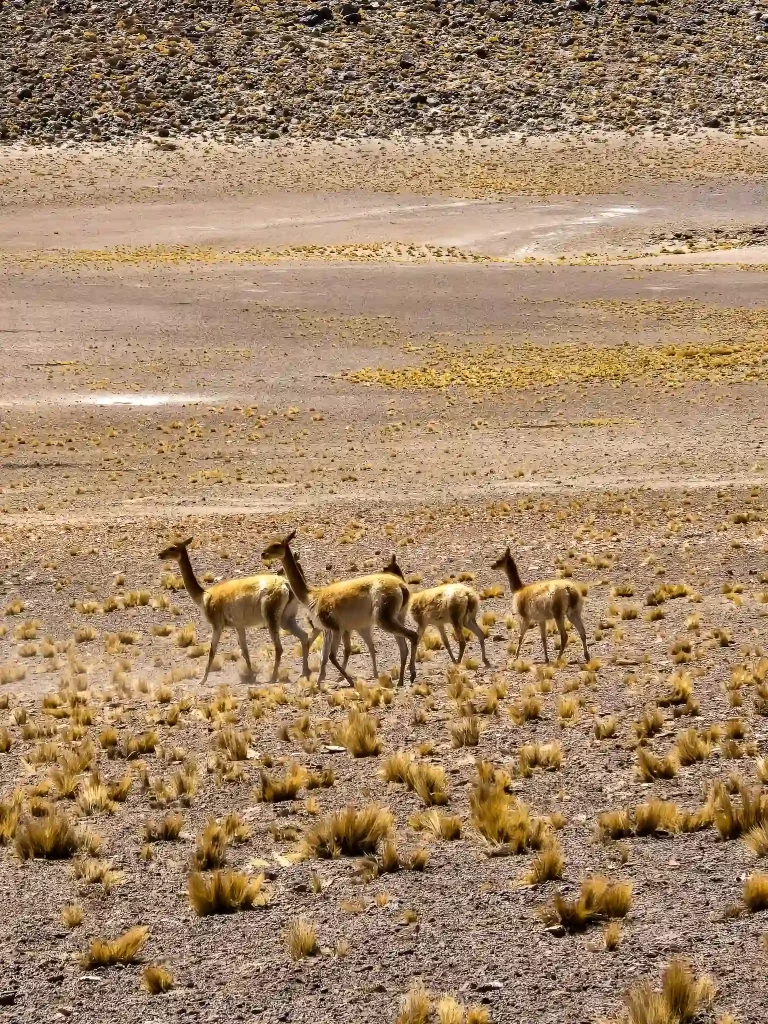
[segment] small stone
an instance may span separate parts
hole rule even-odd
[[[14,1005],[16,1001],[16,991],[11,990],[0,991],[0,1006],[7,1006]]]

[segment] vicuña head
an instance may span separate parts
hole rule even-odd
[[[554,618],[560,637],[560,657],[569,641],[564,621],[566,616],[576,629],[582,641],[585,660],[589,660],[585,629],[581,616],[583,598],[581,586],[572,580],[562,579],[553,579],[524,584],[508,545],[503,555],[492,564],[492,568],[506,572],[513,595],[513,609],[518,618],[519,640],[516,659],[519,655],[525,634],[533,623],[539,624],[545,659],[549,661],[547,642],[547,622]]]
[[[160,560],[174,560],[178,562],[183,556],[187,548],[193,542],[193,536],[186,539],[174,542],[160,552],[158,556]]]

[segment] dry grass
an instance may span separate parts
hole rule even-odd
[[[449,797],[445,769],[441,766],[431,764],[427,762],[421,762],[412,766],[408,776],[407,783],[408,788],[416,792],[426,806],[443,805],[449,802]]]
[[[193,871],[188,878],[188,891],[190,902],[195,912],[200,916],[241,911],[268,904],[270,896],[264,889],[264,875],[251,877],[236,871],[223,871],[215,870],[208,876]]]
[[[346,723],[335,732],[334,740],[346,748],[355,758],[374,756],[381,752],[381,743],[377,736],[378,723],[376,719],[364,712],[353,710],[349,714]]]
[[[248,759],[251,736],[249,732],[238,730],[232,727],[225,727],[217,734],[217,744],[218,748],[224,750],[231,761],[244,761]]]
[[[676,756],[672,754],[660,758],[646,748],[640,747],[637,752],[637,762],[636,771],[641,780],[645,782],[651,782],[659,778],[668,779],[674,777],[678,771],[678,762]]]
[[[427,1024],[431,1016],[432,1004],[428,993],[421,983],[414,983],[407,994],[401,998],[400,1011],[396,1020],[396,1024]]]
[[[524,879],[525,883],[530,886],[535,886],[551,880],[558,880],[562,878],[565,867],[565,863],[560,844],[553,840],[550,845],[535,857],[529,870]]]
[[[155,965],[148,965],[142,973],[142,988],[150,994],[155,995],[163,993],[168,991],[174,987],[174,982],[173,975],[165,968]]]
[[[270,803],[296,799],[297,795],[307,779],[307,773],[297,762],[292,762],[288,765],[285,775],[279,777],[262,770],[260,774],[261,785],[260,786],[259,797],[262,801]]]
[[[436,838],[451,841],[458,840],[461,836],[462,823],[459,816],[442,813],[433,808],[414,814],[409,820],[410,826],[418,831],[426,831]]]
[[[159,820],[147,820],[144,825],[144,837],[146,842],[174,841],[178,840],[184,825],[184,819],[182,815],[177,813],[169,813]]]
[[[739,797],[739,802],[734,802],[730,795],[722,785],[717,787],[713,797],[714,823],[722,839],[735,839],[768,822],[768,794],[764,794],[759,787],[752,789],[740,778],[735,787]]]
[[[681,766],[688,766],[705,759],[711,754],[712,745],[708,738],[699,734],[695,728],[690,728],[677,735],[676,742],[677,757]]]
[[[480,737],[480,722],[478,717],[474,715],[462,718],[457,722],[450,724],[449,729],[451,736],[453,748],[474,747],[478,745]]]
[[[543,849],[548,835],[546,822],[532,818],[527,805],[514,799],[495,781],[489,781],[478,778],[470,798],[471,819],[474,827],[494,849],[494,854],[519,854],[527,850]]]
[[[764,857],[768,856],[768,822],[764,822],[763,824],[755,826],[747,833],[743,837],[745,843],[752,854],[757,857]]]
[[[601,740],[614,737],[616,734],[618,723],[616,716],[609,716],[602,719],[596,719],[594,723],[594,734],[596,739]]]
[[[198,839],[193,857],[193,864],[199,871],[222,867],[226,861],[227,849],[230,838],[224,826],[212,819],[206,826]]]
[[[301,917],[288,924],[285,931],[285,941],[286,947],[292,959],[296,961],[316,954],[318,950],[317,932],[314,925]]]
[[[371,805],[365,808],[348,807],[320,820],[305,836],[300,846],[300,852],[304,857],[335,858],[342,856],[369,856],[375,854],[381,841],[389,835],[393,826],[393,817],[389,810],[376,805]]]
[[[541,768],[545,770],[552,771],[560,769],[562,765],[562,745],[557,741],[544,744],[531,744],[520,747],[518,753],[520,775],[529,776],[534,768]]]
[[[387,756],[382,763],[381,772],[383,779],[390,783],[398,783],[407,784],[410,777],[410,773],[414,762],[413,756],[405,751],[399,750]]]
[[[613,918],[624,918],[630,910],[632,891],[630,883],[612,882],[602,876],[594,876],[584,880],[581,884],[579,896],[574,900],[565,900],[559,892],[555,894],[553,901],[540,909],[540,915],[547,925],[561,925],[568,931],[580,931],[597,922]]]
[[[706,975],[695,978],[689,965],[683,959],[673,959],[667,967],[663,975],[661,991],[657,991],[645,980],[626,992],[624,998],[626,1009],[617,1023],[626,1024],[687,1024],[697,1018],[701,1011],[711,1005],[716,991],[712,979]]]
[[[63,907],[60,913],[60,917],[63,925],[70,929],[77,927],[81,924],[84,918],[84,912],[81,904],[68,904]]]
[[[29,818],[20,823],[16,831],[16,851],[21,860],[40,858],[50,860],[67,859],[72,857],[86,844],[92,848],[96,845],[94,837],[87,837],[76,829],[65,813],[52,809],[41,818]]]
[[[744,903],[748,910],[753,913],[765,910],[768,910],[768,874],[755,873],[750,875],[745,879],[743,889],[743,897]]]
[[[633,728],[639,740],[652,737],[662,730],[664,726],[664,717],[661,711],[654,709],[647,712],[641,719],[634,723]]]
[[[620,944],[623,934],[623,930],[619,921],[614,919],[607,924],[603,932],[605,947],[607,951],[614,951]]]
[[[119,964],[123,965],[135,963],[149,936],[149,929],[145,926],[135,926],[113,940],[107,940],[99,938],[92,940],[89,951],[82,956],[81,960],[82,966],[86,969],[114,966]]]

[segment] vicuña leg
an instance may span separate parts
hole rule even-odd
[[[254,675],[250,659],[245,628],[239,625],[236,629],[241,653],[245,661],[250,678]]]
[[[540,625],[540,632],[544,651],[545,661],[547,664],[549,661],[548,649],[547,642],[547,623],[543,621]]]
[[[202,681],[203,685],[205,683],[208,677],[214,657],[216,653],[223,627],[219,626],[219,627],[214,626],[211,639],[208,661],[206,667]]]
[[[586,631],[579,611],[574,609],[567,613],[569,619],[576,629],[582,641],[585,661],[589,661],[589,654],[586,637]]]
[[[483,664],[487,667],[491,665],[486,653],[485,640],[482,628],[477,622],[473,614],[468,613],[465,619],[465,625],[477,638],[480,646]]]

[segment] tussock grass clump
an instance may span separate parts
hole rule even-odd
[[[565,863],[561,847],[556,840],[552,840],[550,845],[535,857],[524,879],[525,884],[532,886],[540,885],[547,881],[562,879]]]
[[[236,871],[223,871],[215,870],[208,876],[193,871],[188,878],[188,892],[191,905],[199,916],[205,916],[221,913],[232,913],[266,905],[271,897],[264,889],[264,875],[251,877]]]
[[[260,776],[261,784],[258,798],[265,802],[277,802],[296,799],[299,791],[306,782],[306,772],[297,762],[291,762],[288,767],[284,776],[279,777],[262,770]]]
[[[184,817],[177,813],[169,813],[159,820],[147,820],[144,825],[144,838],[146,842],[174,841],[178,840],[184,825]]]
[[[596,739],[601,740],[614,737],[617,731],[618,723],[617,717],[612,715],[601,719],[596,719],[594,723],[594,734]]]
[[[88,846],[93,848],[98,846],[97,838],[77,830],[66,814],[56,810],[51,810],[42,817],[25,819],[17,828],[15,837],[16,843],[16,851],[21,860],[25,860],[38,858],[52,860],[67,859],[72,857],[82,848]]]
[[[297,961],[316,954],[318,950],[317,932],[314,925],[301,917],[288,924],[285,931],[285,941],[286,947],[293,960]]]
[[[768,874],[760,874],[756,873],[748,876],[744,881],[743,892],[743,897],[744,903],[749,911],[753,913],[761,911],[768,910]]]
[[[448,785],[444,767],[426,762],[421,762],[411,767],[407,780],[408,789],[416,792],[426,806],[445,805],[449,800]]]
[[[375,718],[364,712],[353,710],[349,714],[346,723],[335,732],[334,738],[340,745],[345,746],[354,757],[362,757],[375,756],[381,752],[381,743],[377,736],[378,723]]]
[[[84,911],[79,903],[65,905],[60,912],[60,917],[63,925],[68,928],[72,929],[79,926],[82,922],[84,918]]]
[[[690,728],[677,735],[676,742],[677,757],[681,766],[688,766],[706,759],[712,753],[712,744],[706,736],[702,735],[694,728]]]
[[[7,727],[2,727],[0,730],[0,753],[8,753],[12,747],[13,741],[10,731]]]
[[[602,839],[608,838],[614,840],[625,838],[634,834],[634,824],[628,809],[619,808],[599,814],[598,821],[598,831]]]
[[[629,989],[624,996],[626,1008],[614,1024],[688,1024],[713,1002],[716,991],[714,983],[708,974],[695,978],[687,961],[677,958],[672,960],[665,970],[660,991],[654,990],[648,981],[643,981]]]
[[[658,757],[645,747],[639,747],[637,753],[638,759],[636,769],[637,775],[645,782],[651,782],[659,778],[669,779],[675,777],[678,771],[678,762],[675,754],[670,754],[664,757]]]
[[[225,828],[218,821],[213,820],[208,823],[199,837],[193,857],[193,864],[199,870],[205,870],[222,867],[226,860],[227,849],[229,842],[229,837]]]
[[[459,816],[442,813],[433,808],[414,814],[409,820],[409,825],[417,831],[426,831],[436,838],[451,841],[458,840],[461,836],[461,830],[462,824]]]
[[[478,778],[470,798],[471,819],[473,825],[492,847],[494,855],[519,854],[527,850],[539,850],[543,848],[548,837],[547,825],[545,821],[531,817],[528,806],[510,796],[498,782]]]
[[[161,994],[168,991],[174,987],[174,979],[172,973],[162,966],[152,965],[148,965],[142,973],[142,986],[144,990],[153,995]]]
[[[738,803],[734,802],[730,795],[722,785],[717,786],[713,795],[714,823],[721,837],[726,840],[738,838],[758,826],[762,826],[768,823],[768,794],[762,792],[761,787],[751,788],[740,778],[737,783]]]
[[[534,768],[540,768],[550,771],[558,770],[562,765],[562,746],[558,740],[544,744],[532,744],[521,746],[518,752],[519,765],[520,773],[524,776],[529,776]]]
[[[518,700],[509,707],[509,715],[515,725],[524,725],[526,722],[540,719],[542,710],[542,701],[540,695],[531,687],[525,689]]]
[[[762,824],[754,827],[744,835],[744,841],[751,853],[757,857],[764,857],[768,856],[768,821]]]
[[[480,737],[480,722],[478,717],[474,715],[461,718],[458,722],[452,723],[449,727],[453,748],[470,747],[474,747],[478,745]]]
[[[101,884],[106,892],[110,892],[115,885],[123,881],[125,872],[113,868],[112,861],[89,858],[75,859],[72,871],[72,878],[87,885]]]
[[[546,925],[561,925],[568,931],[582,931],[594,923],[613,918],[624,918],[630,910],[632,890],[630,883],[620,882],[612,882],[602,876],[594,876],[584,880],[581,884],[579,897],[574,900],[566,900],[559,892],[555,894],[551,903],[542,908],[539,913]]]
[[[674,802],[657,800],[652,800],[645,803],[637,805],[634,812],[636,835],[641,836],[655,835],[664,832],[673,833],[678,830],[680,815],[680,810]]]
[[[83,954],[81,961],[83,967],[87,969],[113,966],[119,964],[130,964],[135,963],[149,936],[149,928],[145,926],[135,926],[113,940],[107,940],[99,938],[93,940],[87,953]]]
[[[393,816],[389,810],[376,805],[370,805],[361,809],[348,807],[322,819],[305,835],[300,846],[300,851],[304,857],[312,856],[323,859],[334,858],[341,856],[370,856],[376,853],[380,842],[389,835],[393,826]]]
[[[657,703],[660,707],[664,707],[687,704],[691,702],[693,691],[693,680],[689,672],[679,671],[672,674],[669,680],[669,687],[668,692],[656,699]]]
[[[623,931],[620,922],[614,919],[607,924],[603,932],[605,947],[607,951],[613,951],[618,948],[623,935]]]
[[[381,774],[385,781],[392,783],[398,783],[407,784],[410,777],[410,773],[414,762],[413,756],[405,751],[399,750],[387,756],[382,763]]]
[[[406,995],[401,998],[400,1011],[396,1020],[396,1024],[427,1024],[431,1015],[432,1006],[430,996],[421,983],[414,983]]]
[[[235,761],[244,761],[248,759],[249,747],[251,736],[249,732],[238,730],[230,726],[222,729],[217,736],[217,747],[225,751],[230,760]]]
[[[633,728],[638,739],[646,739],[655,735],[663,729],[665,720],[662,712],[657,709],[654,709],[645,713],[643,717],[633,724]]]

